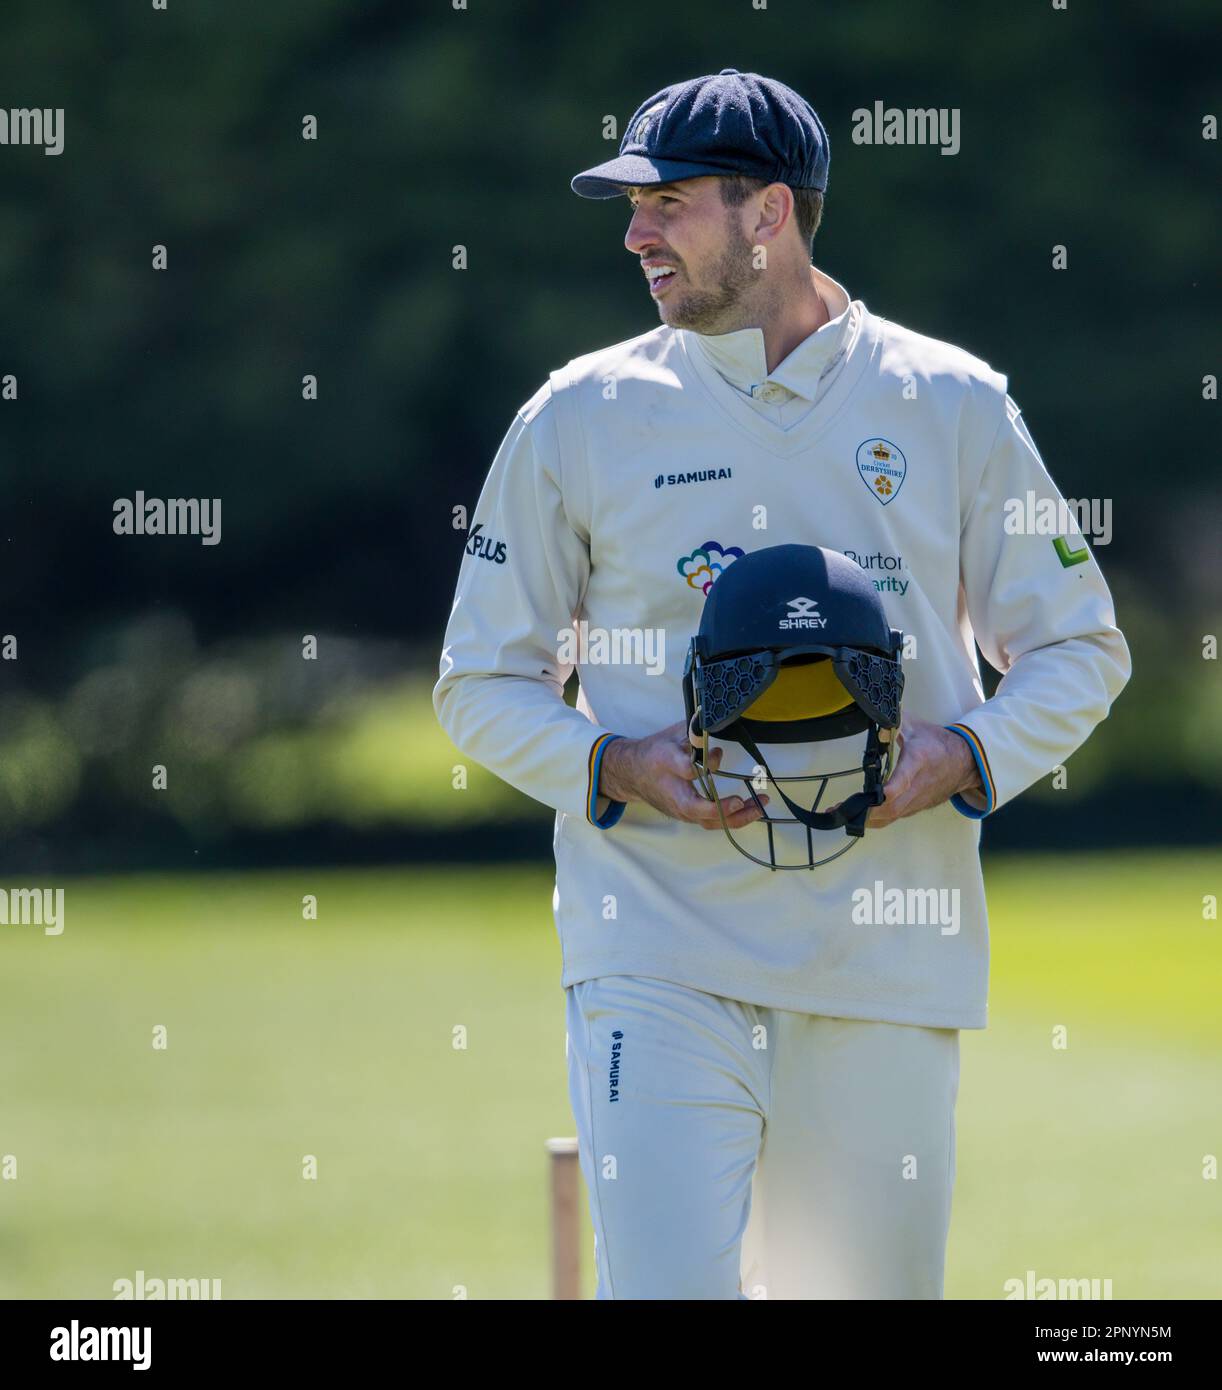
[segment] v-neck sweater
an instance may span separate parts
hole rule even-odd
[[[501,443],[471,521],[433,700],[443,726],[461,753],[555,810],[556,911],[564,986],[609,973],[654,976],[741,1001],[819,1014],[948,1028],[985,1026],[989,948],[978,822],[1064,762],[1102,718],[1129,676],[1130,660],[1098,562],[1071,519],[1058,534],[1007,526],[1015,498],[1053,506],[1061,500],[1001,374],[968,353],[875,316],[857,299],[845,306],[833,350],[805,386],[818,400],[788,429],[762,415],[719,370],[690,333],[665,326],[569,362],[522,407]],[[906,633],[904,714],[950,727],[969,744],[985,790],[866,833],[851,852],[815,871],[770,873],[734,851],[723,835],[665,817],[644,803],[614,804],[599,796],[600,759],[615,736],[642,737],[683,719],[683,662],[709,587],[744,551],[796,541],[841,550],[872,578],[892,625]],[[771,749],[769,763],[780,774],[860,767],[861,740]],[[1004,678],[986,701],[975,645]],[[727,744],[724,767],[751,771],[742,749]],[[581,682],[575,708],[565,703],[562,690],[575,669]],[[757,824],[740,833],[758,854],[766,832]],[[840,347],[844,354],[822,392],[823,368]],[[815,832],[829,849],[843,832]]]

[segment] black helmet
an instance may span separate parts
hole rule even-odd
[[[683,685],[689,734],[700,745],[692,750],[700,787],[722,810],[715,779],[740,781],[761,810],[768,837],[768,860],[751,853],[736,840],[721,812],[723,828],[737,850],[772,869],[814,868],[846,852],[864,833],[868,809],[881,803],[895,748],[894,739],[880,734],[898,728],[904,679],[899,658],[903,634],[891,628],[873,584],[859,566],[837,551],[809,545],[779,545],[745,555],[733,562],[712,584],[685,666]],[[862,767],[821,774],[774,777],[758,744],[804,744],[844,738],[867,733]],[[722,772],[709,767],[709,736],[741,745],[757,765],[751,773]],[[804,825],[807,851],[805,863],[778,863],[773,826]],[[864,786],[831,812],[817,810],[830,779],[862,774]],[[812,830],[845,829],[850,843],[816,861]],[[781,783],[820,782],[809,810],[793,802]],[[791,815],[769,815],[757,795],[770,782]]]

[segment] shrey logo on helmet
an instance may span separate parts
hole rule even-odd
[[[808,598],[800,597],[788,601],[789,615],[778,622],[778,629],[783,630],[803,628],[819,629],[826,627],[828,621],[820,616],[816,602]]]
[[[686,714],[699,790],[717,805],[723,829],[737,851],[769,869],[813,869],[844,854],[863,836],[869,808],[881,804],[895,754],[904,680],[900,662],[903,633],[890,627],[881,600],[868,576],[842,553],[812,545],[781,545],[742,555],[709,585],[699,627],[690,644],[683,681]],[[821,744],[865,733],[861,765],[841,770],[774,774],[759,745],[785,745],[816,762]],[[745,830],[730,831],[720,797],[718,782],[729,782],[735,794],[758,805],[763,818]],[[713,767],[709,737],[743,749],[754,765],[746,772]],[[832,780],[847,777],[860,778],[862,787],[828,810],[818,809]],[[765,809],[758,792],[774,790],[787,813]],[[748,834],[764,836],[755,853],[737,837]],[[843,828],[848,843],[831,843],[824,835]],[[804,784],[816,784],[809,807],[793,799],[812,795]]]

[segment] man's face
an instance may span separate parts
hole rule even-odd
[[[745,229],[753,202],[732,209],[723,204],[717,176],[706,176],[628,190],[634,212],[624,241],[628,250],[639,257],[649,284],[649,290],[664,323],[706,334],[729,332],[753,322],[762,288],[762,274],[753,265],[753,244]]]

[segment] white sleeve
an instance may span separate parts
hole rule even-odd
[[[581,505],[583,460],[561,460],[551,390],[546,386],[516,415],[493,461],[471,521],[433,698],[437,719],[458,749],[505,781],[546,805],[605,826],[615,821],[595,817],[594,796],[603,748],[613,735],[564,702],[563,689],[574,667],[560,660],[562,631],[571,627],[582,602],[590,571],[589,536]],[[565,491],[562,469],[572,472],[574,485]]]
[[[985,791],[984,798],[953,798],[957,809],[973,818],[989,814],[1064,762],[1103,719],[1130,676],[1131,660],[1126,641],[1116,625],[1112,599],[1096,560],[1075,521],[1062,528],[1033,530],[1028,523],[1033,515],[1051,516],[1049,502],[1063,519],[1062,497],[1048,474],[1015,402],[1006,394],[1001,419],[980,467],[978,452],[974,471],[965,459],[965,490],[960,562],[963,607],[981,652],[1003,677],[993,697],[967,713],[951,727],[971,745]]]

